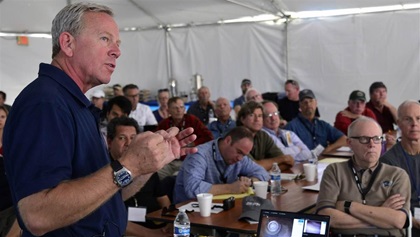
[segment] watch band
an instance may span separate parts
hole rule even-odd
[[[345,213],[350,214],[352,214],[350,212],[350,208],[352,201],[344,201],[344,209]]]
[[[111,162],[111,166],[114,172],[116,172],[122,169],[123,169],[123,167],[119,161],[118,160],[114,160]]]

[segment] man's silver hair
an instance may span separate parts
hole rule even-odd
[[[397,114],[399,120],[402,116],[402,112],[403,108],[407,106],[412,104],[420,106],[420,103],[418,101],[414,100],[407,100],[403,102],[403,104],[402,102],[398,108],[398,112]]]
[[[349,132],[347,133],[349,138],[353,136],[354,130],[354,129],[358,123],[365,122],[372,122],[379,128],[381,132],[380,134],[382,135],[382,129],[380,125],[379,125],[377,121],[369,117],[363,116],[361,116],[350,124],[347,131]]]
[[[52,26],[51,30],[53,47],[52,58],[53,58],[58,54],[61,49],[59,42],[59,36],[64,32],[68,32],[75,37],[79,35],[82,30],[84,26],[83,17],[85,13],[90,12],[102,12],[107,14],[113,16],[112,9],[106,6],[100,5],[93,3],[87,3],[81,2],[77,3],[68,5],[61,10],[55,17],[52,22]]]
[[[249,88],[246,92],[244,96],[245,100],[245,102],[248,102],[249,101],[247,97],[249,96],[250,92],[254,91],[255,92],[259,94],[261,94],[257,89],[253,88]]]

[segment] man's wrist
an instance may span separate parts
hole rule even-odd
[[[351,213],[350,214],[350,209],[352,202],[353,201],[344,201],[344,212],[350,215]]]

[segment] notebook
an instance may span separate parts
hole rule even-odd
[[[329,237],[330,216],[312,214],[300,213],[296,213],[273,210],[266,210],[262,209],[259,220],[257,233],[257,237],[304,237]]]

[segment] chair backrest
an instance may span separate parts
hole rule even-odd
[[[168,197],[170,200],[172,204],[173,202],[173,192],[175,184],[176,178],[176,176],[167,176],[161,180],[161,186],[165,193]]]
[[[412,216],[411,209],[408,214],[409,218],[409,224],[407,228],[406,229],[406,236],[408,237],[412,237]]]

